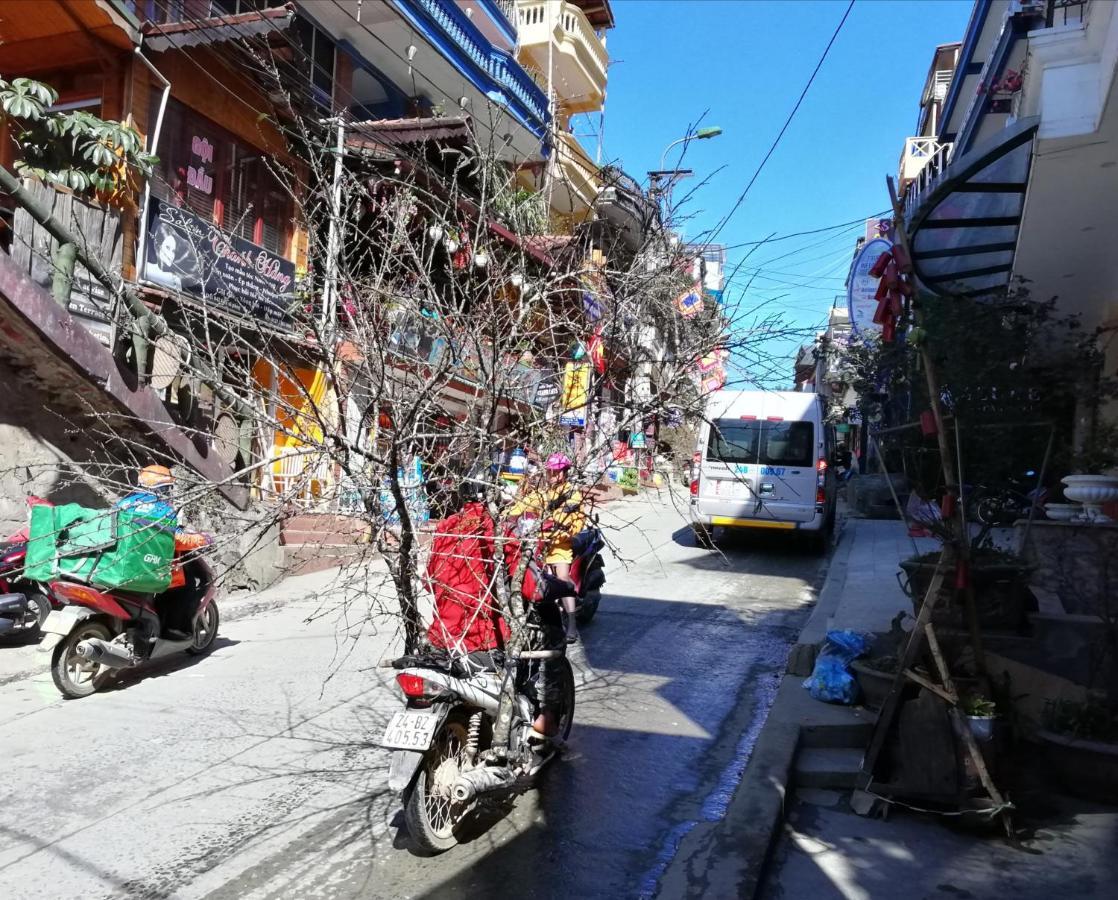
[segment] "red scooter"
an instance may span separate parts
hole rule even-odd
[[[219,613],[215,598],[214,573],[203,559],[193,553],[180,558],[185,584],[157,595],[102,590],[83,584],[60,580],[45,585],[50,596],[65,605],[51,612],[42,627],[43,638],[38,649],[52,653],[52,677],[57,688],[67,699],[83,698],[107,686],[120,671],[179,652],[202,656],[211,650],[218,633]]]
[[[28,634],[39,630],[52,609],[52,602],[42,586],[23,578],[27,547],[27,531],[25,527],[0,543],[0,637]],[[41,505],[50,503],[37,497],[29,497],[27,501],[29,506]]]

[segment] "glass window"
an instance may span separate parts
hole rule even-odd
[[[757,464],[757,448],[762,422],[733,419],[718,419],[711,423],[707,452],[707,460],[738,464]]]
[[[809,467],[814,465],[813,453],[814,427],[810,422],[766,422],[762,423],[761,457],[759,461],[762,465]]]
[[[789,422],[753,421],[732,419],[719,419],[712,422],[706,457],[710,460],[736,464],[751,464],[810,467],[814,465],[814,427],[811,422]]]
[[[152,193],[167,203],[187,208],[202,218],[275,253],[286,254],[292,204],[289,192],[278,182],[257,150],[239,141],[219,126],[172,99],[168,104],[161,133],[156,176],[152,180]],[[153,92],[153,122],[159,93]]]

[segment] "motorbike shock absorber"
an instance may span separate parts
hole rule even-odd
[[[480,735],[483,714],[480,710],[471,715],[469,722],[467,740],[467,750],[471,762],[476,762],[479,747]]]

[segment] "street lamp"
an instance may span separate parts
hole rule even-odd
[[[675,140],[666,147],[661,157],[660,170],[664,171],[666,156],[672,148],[678,145],[687,143],[693,140],[702,140],[714,138],[722,134],[722,129],[718,126],[708,126],[697,130],[697,131],[682,138]]]

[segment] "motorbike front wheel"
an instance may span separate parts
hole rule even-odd
[[[81,641],[92,638],[109,641],[111,635],[109,629],[99,622],[86,621],[79,624],[55,649],[52,658],[52,678],[58,690],[66,699],[78,699],[89,696],[106,685],[113,675],[112,670],[86,660],[77,653],[76,648]]]
[[[456,833],[461,823],[472,807],[472,802],[457,803],[451,793],[454,784],[467,761],[468,720],[462,710],[455,710],[449,716],[436,736],[434,744],[426,753],[405,802],[405,819],[409,834],[417,849],[427,854],[439,854],[454,847],[458,841]]]
[[[217,636],[220,619],[219,611],[216,602],[211,601],[204,611],[199,614],[195,620],[192,645],[186,651],[189,655],[198,656],[205,655],[211,651]]]

